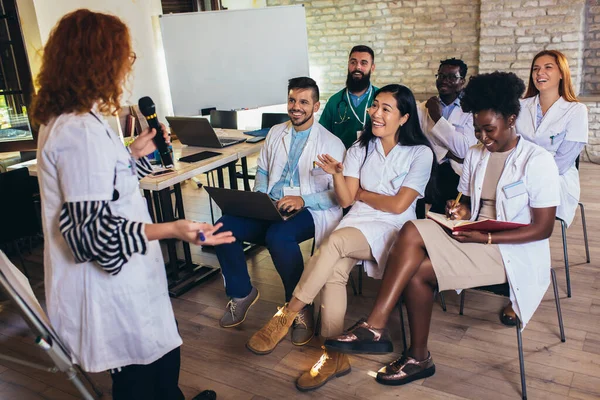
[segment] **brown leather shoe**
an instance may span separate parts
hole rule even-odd
[[[515,313],[512,307],[512,303],[509,303],[502,311],[500,314],[500,320],[504,325],[509,326],[516,326],[517,324],[517,318]]]
[[[429,353],[428,358],[422,361],[418,361],[404,353],[400,358],[396,360],[379,370],[376,378],[377,382],[386,385],[403,385],[416,380],[426,378],[435,374],[435,366]]]
[[[361,319],[352,327],[346,332],[341,335],[325,340],[325,347],[329,350],[338,351],[344,353],[355,353],[378,354],[388,353],[393,351],[393,345],[387,328],[379,329],[374,328],[367,324],[366,320]]]
[[[296,384],[297,389],[301,391],[309,391],[317,389],[324,385],[330,380],[334,378],[343,376],[351,372],[351,368],[348,356],[338,352],[326,350],[323,346],[324,351],[320,358],[313,366],[310,370],[305,372],[297,379]]]
[[[274,350],[278,343],[284,339],[287,334],[289,329],[298,313],[287,310],[287,303],[282,307],[278,307],[278,311],[269,322],[253,335],[247,343],[246,346],[253,353],[261,355],[268,354]]]
[[[292,344],[298,346],[302,346],[310,342],[314,335],[314,309],[313,305],[307,305],[297,314],[292,325],[292,335],[291,333],[292,340]]]

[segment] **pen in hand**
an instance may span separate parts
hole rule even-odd
[[[198,234],[199,239],[203,242],[206,241],[206,238],[203,232],[204,231],[199,231]]]
[[[452,206],[449,211],[449,215],[450,217],[452,216],[456,208],[459,204],[462,194],[462,192],[459,192]],[[449,218],[451,219],[453,218]]]

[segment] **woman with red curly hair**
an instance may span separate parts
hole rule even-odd
[[[42,213],[45,243],[44,258],[47,307],[52,325],[71,351],[74,362],[89,372],[111,371],[114,399],[184,399],[178,384],[181,342],[170,301],[159,239],[175,238],[197,244],[204,243],[217,244],[235,241],[230,232],[212,235],[220,227],[183,220],[152,225],[145,202],[140,193],[138,180],[153,170],[145,156],[156,149],[151,139],[157,131],[143,131],[127,150],[102,116],[119,111],[122,89],[135,59],[127,26],[118,17],[84,10],[78,10],[64,16],[51,32],[44,50],[43,62],[38,78],[39,90],[33,101],[31,115],[35,123],[39,125],[38,174],[42,199]],[[212,391],[198,395],[197,399],[217,398]],[[199,231],[204,233],[205,240],[200,242]]]

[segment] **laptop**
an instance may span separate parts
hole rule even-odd
[[[276,201],[272,200],[266,193],[259,192],[243,191],[205,186],[204,187],[211,197],[221,209],[223,214],[272,221],[284,221],[289,219],[296,215],[301,209],[288,212],[279,210],[276,205]]]
[[[206,118],[196,117],[171,117],[167,116],[166,118],[171,128],[182,144],[193,146],[213,148],[221,148],[243,142],[247,139],[242,138],[218,136]]]

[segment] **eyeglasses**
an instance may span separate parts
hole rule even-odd
[[[137,57],[136,53],[132,51],[129,56],[129,58],[131,62],[132,66],[134,64],[137,58]]]
[[[441,74],[437,74],[435,75],[437,80],[442,81],[446,80],[451,82],[455,82],[462,78],[460,75],[453,75]]]

